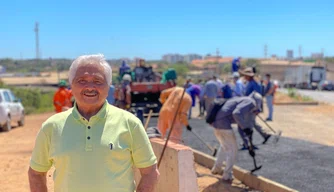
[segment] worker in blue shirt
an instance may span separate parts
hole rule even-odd
[[[235,86],[234,84],[233,91],[233,97],[240,97],[245,95],[245,88],[244,84],[240,78],[239,78],[240,76],[238,72],[234,72],[233,75],[233,79]]]
[[[222,91],[222,96],[224,99],[228,99],[232,98],[233,95],[232,94],[233,91],[232,90],[231,85],[227,82],[228,83],[224,83],[221,89]]]
[[[107,98],[106,98],[109,104],[114,105],[115,101],[114,95],[115,93],[115,89],[114,85],[111,84],[109,88],[108,94]]]
[[[237,72],[239,71],[240,67],[241,63],[240,65],[241,59],[241,57],[237,57],[239,58],[234,58],[232,62],[232,73]]]
[[[207,114],[208,112],[209,107],[214,100],[214,99],[218,97],[220,91],[219,90],[219,86],[217,82],[215,81],[213,77],[207,82],[206,82],[204,86],[202,95],[205,101],[205,107]]]
[[[242,75],[243,75],[248,82],[247,83],[245,92],[245,96],[249,96],[253,91],[257,92],[262,95],[262,89],[260,84],[256,82],[254,78],[255,74],[252,67],[248,67],[242,71],[238,72]],[[254,128],[258,131],[263,138],[264,139],[263,144],[265,144],[271,136],[271,135],[265,132],[260,125],[256,122],[254,124]],[[247,140],[245,135],[243,131],[239,128],[238,131],[244,142],[244,145],[242,149],[247,149]],[[262,106],[261,109],[262,111]]]

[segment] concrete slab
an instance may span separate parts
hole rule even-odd
[[[157,185],[156,191],[163,192],[193,192],[198,191],[197,180],[194,161],[193,151],[188,147],[180,144],[176,144],[172,142],[168,142],[168,145],[166,149],[159,168],[160,176],[159,181]],[[152,138],[151,142],[154,152],[158,159],[160,158],[165,142],[164,140],[156,138]],[[139,170],[135,170],[135,178],[137,184],[140,179],[140,175]]]

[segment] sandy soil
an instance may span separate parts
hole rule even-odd
[[[196,171],[197,175],[197,179],[199,190],[201,192],[229,192],[241,192],[254,191],[245,185],[241,183],[241,181],[234,179],[232,183],[232,184],[223,183],[221,180],[221,176],[219,175],[212,175],[209,169],[198,164],[195,164]]]
[[[41,73],[41,76],[39,77],[5,77],[1,78],[1,82],[2,81],[6,84],[10,85],[21,84],[25,83],[26,84],[54,84],[58,82],[58,75],[56,72],[52,72],[50,73]],[[61,72],[59,75],[60,79],[67,79],[68,77],[68,73],[67,71],[65,72]]]
[[[0,152],[0,192],[29,192],[29,186],[27,172],[29,167],[29,163],[30,157],[37,133],[40,128],[42,122],[52,115],[52,113],[46,113],[46,114],[26,116],[26,125],[23,127],[17,127],[13,129],[9,132],[0,132],[0,147],[1,145]],[[53,191],[52,182],[48,181],[50,191]],[[47,178],[51,181],[51,176]]]
[[[287,95],[283,93],[280,92],[276,92],[274,100],[274,102],[283,102],[281,103],[290,102],[294,102],[297,101]]]

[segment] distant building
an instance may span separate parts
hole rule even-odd
[[[182,55],[178,54],[165,54],[167,55],[163,55],[162,60],[167,62],[171,64],[174,64],[178,62],[183,62],[184,58]]]
[[[183,61],[187,63],[191,63],[192,61],[198,59],[202,59],[202,56],[197,54],[188,54],[183,56]]]
[[[286,55],[287,59],[291,60],[289,59],[293,59],[293,50],[287,50],[287,57]]]
[[[220,59],[223,58],[221,56],[211,55],[209,54],[205,56],[204,59],[204,60],[217,59],[215,60]]]
[[[322,53],[312,53],[311,56],[312,59],[322,59],[324,56],[324,54]]]

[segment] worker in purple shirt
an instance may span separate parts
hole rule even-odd
[[[201,87],[198,85],[192,84],[194,85],[189,86],[186,90],[187,93],[191,96],[192,100],[192,107],[190,107],[188,115],[188,119],[191,119],[192,109],[193,106],[194,108],[196,101],[196,97],[200,98],[199,97],[201,92]]]
[[[245,70],[241,71],[239,71],[240,74],[244,76],[247,81],[246,89],[245,92],[245,96],[249,96],[254,91],[262,95],[262,89],[260,84],[255,81],[254,77],[255,75],[252,68],[251,67],[247,67]],[[265,132],[259,124],[255,121],[254,126],[255,130],[257,130],[263,138],[264,139],[263,144],[265,144],[271,136],[271,135]],[[248,148],[248,143],[245,135],[243,131],[239,128],[238,129],[239,133],[242,138],[244,142],[243,146],[243,150]],[[262,111],[262,106],[261,109]]]

